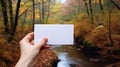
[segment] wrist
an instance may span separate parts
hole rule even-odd
[[[34,59],[30,57],[27,57],[23,56],[25,57],[21,56],[18,62],[15,67],[28,67],[32,61]]]

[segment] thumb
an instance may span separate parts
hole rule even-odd
[[[48,40],[47,38],[44,38],[37,44],[33,46],[36,46],[37,49],[40,49],[42,46],[46,45],[46,44]]]

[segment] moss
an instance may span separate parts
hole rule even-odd
[[[85,47],[92,48],[90,47],[95,47],[95,45],[90,42],[90,41],[85,39],[83,42],[83,46]]]

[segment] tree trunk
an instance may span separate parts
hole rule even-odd
[[[7,2],[4,0],[0,0],[0,2],[2,9],[3,16],[4,22],[4,32],[8,33],[9,31],[9,29],[8,19],[7,10]]]
[[[34,30],[34,26],[35,20],[35,2],[36,1],[32,0],[33,2],[33,19],[32,30]]]
[[[14,36],[17,26],[18,22],[18,17],[19,19],[18,15],[19,17],[19,12],[20,4],[21,0],[18,0],[17,5],[16,12],[15,19],[12,29],[10,36],[8,40],[10,42],[11,42]]]
[[[28,10],[26,10],[25,13],[24,18],[24,22],[23,20],[21,29],[23,30],[24,29],[24,25],[26,21],[27,14]]]
[[[91,16],[91,23],[94,24],[93,13],[92,4],[91,0],[89,0],[89,4]]]
[[[12,4],[12,0],[8,0],[9,4],[9,9],[10,21],[10,29],[12,29],[13,25],[13,9]]]
[[[80,13],[80,0],[78,0],[78,16]]]
[[[40,23],[44,24],[45,16],[45,9],[44,0],[42,0],[42,18],[41,16],[42,22]]]
[[[112,0],[109,0],[118,8],[116,9],[120,10],[120,6]]]
[[[41,18],[41,5],[39,3],[39,15],[40,23],[42,19]]]
[[[83,0],[85,5],[88,16],[89,16],[89,12],[87,2],[86,4],[86,0]]]
[[[111,32],[111,11],[109,11],[109,17],[108,28],[108,32],[109,40],[111,45],[114,43],[112,39]]]
[[[48,0],[48,4],[47,7],[48,5],[47,9],[48,11],[46,12],[48,12],[46,20],[46,24],[47,24],[49,16],[50,16],[50,0]]]
[[[104,10],[102,5],[102,1],[100,0],[99,0],[99,4],[100,8],[101,9],[103,14],[104,14],[104,11],[102,10]]]
[[[102,2],[103,1],[99,0],[100,9],[103,10]]]

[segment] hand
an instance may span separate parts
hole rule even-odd
[[[20,46],[21,54],[20,58],[17,64],[16,63],[16,67],[26,67],[32,62],[39,52],[42,47],[44,46],[44,48],[48,48],[49,46],[46,45],[47,41],[47,38],[43,38],[39,43],[39,44],[34,45],[34,40],[33,39],[34,35],[33,31],[32,33],[30,33],[23,38],[20,42]]]

